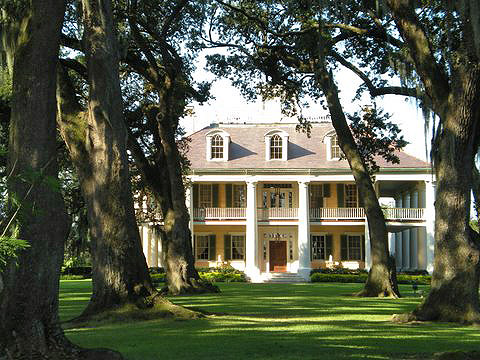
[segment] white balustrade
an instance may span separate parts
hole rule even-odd
[[[263,221],[275,219],[298,219],[298,208],[258,208],[257,211],[258,220]]]
[[[365,213],[363,208],[315,208],[310,210],[310,215],[311,219],[365,219]],[[384,208],[383,210],[386,220],[424,220],[424,208]]]
[[[199,220],[222,219],[246,219],[246,208],[194,208],[194,219]]]

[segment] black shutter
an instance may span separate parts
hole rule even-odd
[[[219,190],[219,185],[217,184],[212,184],[212,207],[214,208],[218,208],[219,204],[218,200]]]
[[[226,207],[228,208],[232,208],[233,206],[233,185],[231,184],[225,184],[226,202]]]
[[[309,244],[310,248],[310,261],[314,260],[313,259],[313,250],[314,252],[313,245],[313,235],[310,235],[310,240]]]
[[[344,196],[344,184],[339,184],[341,183],[337,184],[337,203],[339,208],[341,208],[345,207]]]
[[[357,189],[357,193],[358,203],[358,207],[364,207],[364,201],[363,197],[361,197],[358,191],[358,187]]]
[[[193,184],[193,206],[194,208],[198,208],[199,206],[199,184]]]
[[[224,259],[227,260],[231,260],[231,235],[225,234],[224,237]]]
[[[349,260],[348,257],[348,248],[347,239],[347,235],[341,235],[341,260]]]
[[[331,254],[333,259],[332,248],[333,237],[331,234],[327,234],[329,235],[326,235],[326,245],[325,256],[325,260],[328,260]]]
[[[324,185],[323,183],[323,197],[327,198],[331,196],[330,185],[329,183],[325,183]]]
[[[209,238],[209,260],[214,261],[216,260],[216,236],[214,235],[210,235]]]

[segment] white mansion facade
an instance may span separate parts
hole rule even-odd
[[[267,280],[272,273],[281,272],[295,273],[307,280],[313,268],[369,268],[371,262],[368,223],[347,160],[340,160],[340,151],[334,129],[329,122],[312,123],[311,137],[295,130],[296,124],[214,124],[191,135],[188,156],[191,163],[190,185],[187,189],[187,205],[190,211],[194,253],[197,267],[231,266],[244,271],[253,283]],[[384,208],[389,234],[389,252],[395,255],[398,270],[432,270],[433,260],[434,203],[434,184],[430,164],[400,152],[400,164],[394,165],[378,159],[380,170],[375,177],[375,189],[379,198],[390,199],[391,205]],[[162,266],[161,243],[150,226],[141,226],[142,241],[148,266]]]

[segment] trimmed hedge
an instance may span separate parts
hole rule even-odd
[[[327,282],[350,283],[363,283],[366,281],[368,274],[366,273],[352,274],[329,274],[318,272],[314,272],[310,277],[311,282]],[[400,284],[413,284],[415,283],[419,285],[430,285],[431,276],[423,275],[411,275],[401,274],[397,276],[397,282]]]
[[[235,272],[224,273],[216,271],[210,271],[208,272],[199,272],[200,278],[213,283],[218,282],[246,282],[245,273],[237,271]],[[165,281],[166,275],[165,273],[154,273],[156,274],[151,274],[151,278],[153,283],[158,284]]]

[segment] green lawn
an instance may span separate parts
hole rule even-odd
[[[257,284],[231,283],[219,285],[223,293],[173,298],[174,303],[227,315],[209,317],[205,319],[184,321],[166,320],[154,320],[105,325],[67,330],[66,334],[74,342],[85,347],[104,347],[120,350],[129,360],[170,359],[379,359],[397,359],[408,358],[412,354],[424,354],[417,358],[426,358],[430,353],[460,350],[478,350],[480,342],[480,332],[478,327],[467,327],[448,324],[431,324],[399,325],[388,322],[392,314],[406,312],[414,307],[421,300],[413,295],[409,286],[400,287],[404,298],[397,300],[356,298],[347,295],[361,289],[359,284],[318,283],[312,284]],[[66,320],[78,314],[89,299],[90,281],[61,281],[60,314],[62,320]]]

